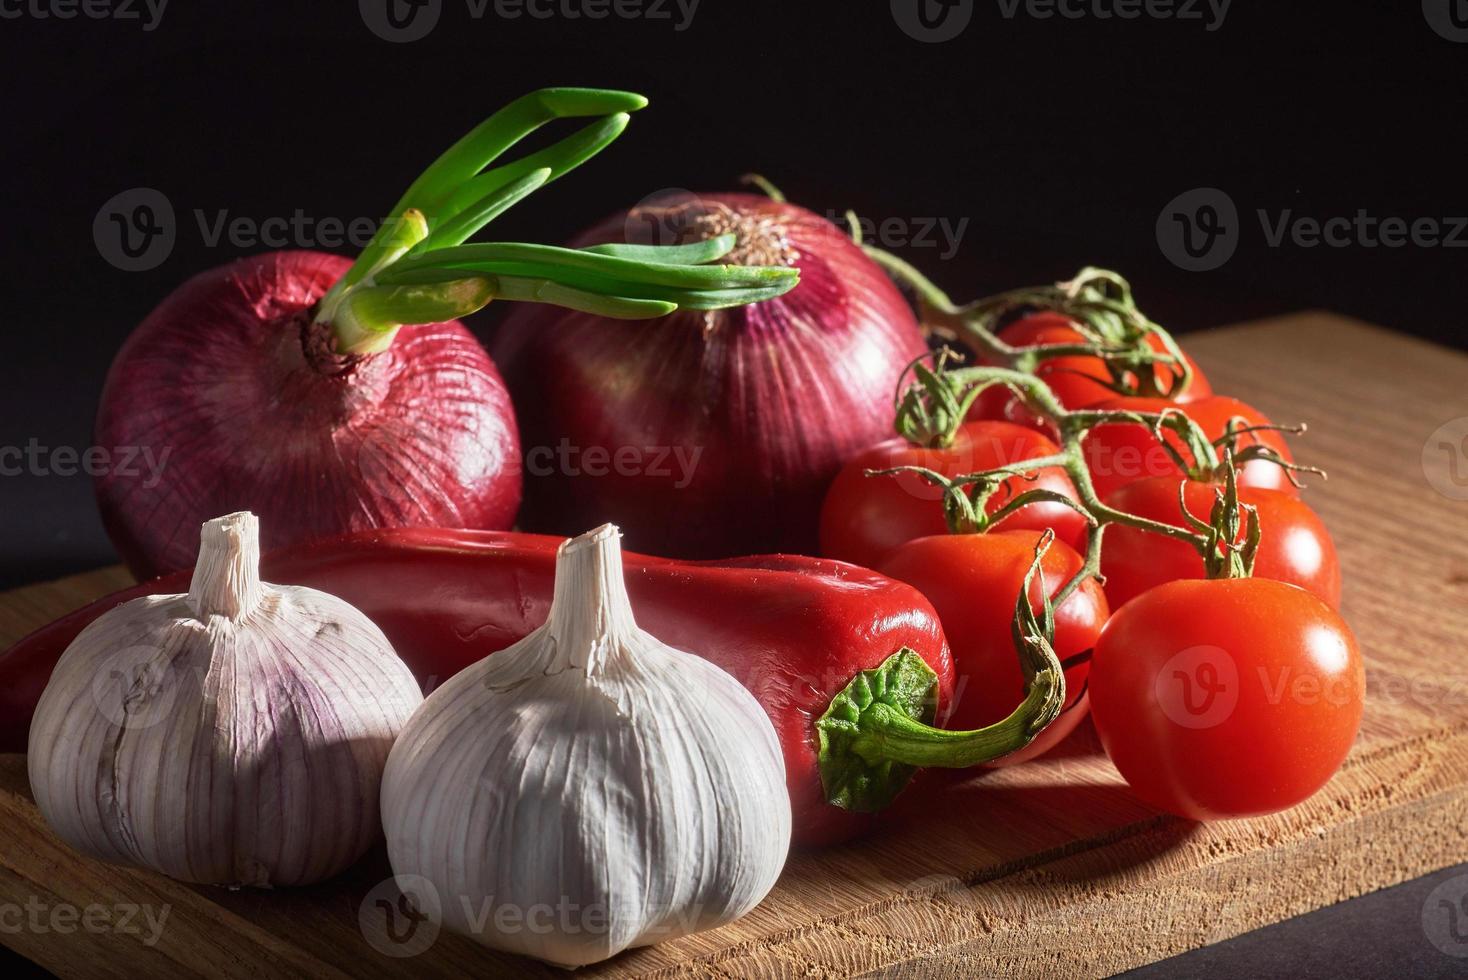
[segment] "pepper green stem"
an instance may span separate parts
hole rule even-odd
[[[886,704],[876,703],[863,713],[858,724],[859,732],[852,741],[851,750],[870,763],[893,762],[924,768],[967,768],[987,763],[1024,748],[1054,719],[1063,700],[1063,681],[1057,682],[1061,667],[1056,659],[1054,675],[1046,674],[1036,679],[1023,702],[1011,715],[996,724],[972,731],[952,731],[924,724]]]
[[[647,99],[633,93],[594,89],[554,88],[531,93],[500,110],[448,149],[413,182],[352,266],[318,303],[314,320],[329,331],[336,354],[365,355],[385,350],[403,324],[436,322],[470,314],[495,299],[554,304],[614,318],[660,317],[678,309],[709,310],[760,302],[783,294],[799,282],[797,269],[712,264],[735,248],[734,236],[722,236],[709,247],[603,246],[578,250],[516,243],[465,244],[487,224],[533,192],[585,162],[615,140]],[[579,131],[523,158],[497,164],[500,157],[532,132],[555,120],[597,117]]]

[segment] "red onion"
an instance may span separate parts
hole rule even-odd
[[[148,468],[120,466],[97,480],[104,523],[133,572],[144,578],[194,563],[200,524],[222,513],[253,510],[267,529],[266,548],[367,527],[426,525],[502,530],[514,520],[522,487],[514,416],[503,384],[488,356],[457,319],[497,298],[562,305],[603,315],[644,318],[683,308],[706,310],[779,296],[798,280],[792,269],[714,265],[736,244],[732,235],[685,248],[610,248],[582,251],[527,244],[464,244],[487,223],[536,189],[576,167],[616,138],[645,99],[632,93],[584,89],[545,89],[511,103],[451,147],[413,183],[356,262],[308,251],[252,257],[196,277],[165,300],[131,336],[111,368],[98,417],[97,442],[154,462]],[[521,159],[497,163],[507,149],[552,119],[598,116],[579,131]]]
[[[272,548],[337,530],[414,525],[502,529],[512,524],[522,494],[518,442],[509,396],[491,360],[465,327],[457,321],[403,327],[393,345],[378,355],[346,360],[328,354],[321,343],[306,345],[313,304],[347,271],[350,259],[299,250],[251,257],[199,275],[169,296],[132,334],[110,368],[95,432],[98,445],[140,448],[140,458],[162,461],[162,480],[145,467],[120,468],[99,478],[96,488],[104,522],[121,556],[140,578],[189,565],[198,549],[198,526],[217,515],[249,508],[261,517],[265,547]]]
[[[905,365],[925,351],[922,333],[909,307],[884,273],[834,224],[799,206],[751,194],[712,194],[668,199],[614,216],[577,238],[576,246],[610,242],[691,241],[733,231],[738,261],[800,268],[801,284],[780,298],[717,312],[680,312],[656,321],[617,321],[584,313],[524,306],[505,318],[490,346],[516,400],[526,452],[526,497],[521,522],[527,529],[567,534],[607,520],[622,526],[630,549],[681,557],[712,557],[775,551],[814,552],[823,490],[846,458],[891,434],[893,390]]]

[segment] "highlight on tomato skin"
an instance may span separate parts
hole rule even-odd
[[[1059,447],[1052,439],[1029,428],[1009,422],[985,421],[964,423],[951,445],[937,449],[915,446],[898,437],[882,442],[846,461],[826,493],[820,516],[820,543],[822,555],[873,568],[896,548],[913,539],[947,533],[941,489],[915,472],[868,476],[866,472],[910,465],[929,469],[949,478],[1058,453]],[[1079,512],[1061,503],[1040,501],[1025,506],[994,527],[1004,530],[1055,530],[1058,540],[1078,550],[1084,547],[1087,521]],[[1073,482],[1060,467],[1050,467],[1005,480],[985,505],[990,514],[1018,493],[1036,489],[1053,490],[1073,500],[1077,496]]]
[[[1253,576],[1299,585],[1338,610],[1341,598],[1341,573],[1334,541],[1319,515],[1298,497],[1271,489],[1244,486],[1237,491],[1241,503],[1254,508],[1262,531]],[[1164,582],[1182,579],[1203,579],[1206,573],[1202,556],[1189,544],[1119,524],[1107,530],[1101,565],[1107,595],[1114,609]],[[1105,504],[1131,514],[1184,528],[1178,489],[1183,486],[1189,513],[1206,522],[1222,485],[1167,477],[1156,477],[1133,482],[1106,495]]]
[[[1140,800],[1188,819],[1207,820],[1268,814],[1297,805],[1315,794],[1339,769],[1355,739],[1361,722],[1365,685],[1364,665],[1354,635],[1338,614],[1317,597],[1296,586],[1258,578],[1170,582],[1144,593],[1113,613],[1096,646],[1090,688],[1093,721],[1107,754]]]

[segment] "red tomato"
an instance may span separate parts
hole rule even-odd
[[[1254,571],[1255,577],[1291,583],[1312,592],[1334,608],[1340,607],[1341,577],[1334,543],[1322,520],[1298,497],[1272,490],[1244,486],[1239,491],[1240,502],[1255,506],[1262,533]],[[1133,598],[1162,583],[1180,579],[1202,579],[1206,575],[1202,557],[1188,544],[1118,524],[1106,531],[1102,561],[1106,595],[1116,609]],[[1110,493],[1104,500],[1109,506],[1152,520],[1185,528],[1178,496],[1179,480],[1173,477],[1158,477],[1137,481]],[[1219,485],[1185,480],[1188,510],[1196,517],[1208,521]]]
[[[1097,494],[1103,498],[1116,489],[1141,479],[1166,476],[1181,478],[1182,472],[1144,424],[1117,423],[1098,426],[1087,435],[1084,444],[1086,460]],[[1114,398],[1088,406],[1095,409],[1155,412],[1181,407],[1212,439],[1221,438],[1230,419],[1241,418],[1249,424],[1269,424],[1269,419],[1252,407],[1236,399],[1222,396],[1209,396],[1179,407],[1163,399],[1134,397]],[[1237,476],[1239,486],[1260,487],[1297,495],[1282,467],[1264,460],[1253,460],[1240,467]],[[1241,449],[1256,442],[1276,449],[1286,461],[1293,461],[1293,457],[1282,435],[1275,430],[1241,435],[1236,445]],[[1165,437],[1172,446],[1182,448],[1181,440],[1169,431]]]
[[[1049,385],[1064,406],[1068,408],[1086,407],[1100,400],[1118,397],[1107,385],[1112,376],[1100,358],[1085,356],[1067,356],[1047,359],[1037,367],[1036,374]],[[1054,312],[1042,311],[1022,317],[998,331],[999,338],[1014,347],[1077,343],[1085,339],[1068,316]],[[999,387],[985,390],[970,411],[970,418],[1008,420],[1044,430],[1045,423],[1027,410],[1007,388]],[[1194,372],[1189,388],[1177,401],[1184,404],[1212,394],[1211,386],[1192,358],[1187,359]],[[1154,371],[1158,386],[1163,386],[1169,370],[1168,365],[1157,365]],[[1159,351],[1165,350],[1160,340],[1153,336],[1148,339],[1149,345]]]
[[[864,471],[916,465],[953,477],[1054,454],[1059,447],[1046,436],[1012,423],[988,421],[963,424],[951,446],[939,449],[917,448],[899,437],[879,444],[848,461],[837,475],[824,500],[819,531],[823,555],[872,568],[895,547],[916,538],[947,533],[940,489],[913,473],[867,477]],[[1053,528],[1060,541],[1079,547],[1086,538],[1086,521],[1080,514],[1061,503],[1032,503],[1009,517],[999,527],[1006,530]],[[1075,488],[1063,469],[1057,467],[1040,470],[1035,480],[1010,477],[990,499],[987,509],[992,513],[1014,494],[1033,489],[1049,489],[1075,499]]]
[[[1311,593],[1284,583],[1254,578],[1171,582],[1148,591],[1117,611],[1104,629],[1095,649],[1090,688],[1093,721],[1106,751],[1139,798],[1156,807],[1195,820],[1265,814],[1292,807],[1315,793],[1339,768],[1356,736],[1362,713],[1365,674],[1354,636],[1339,615]]]
[[[945,724],[955,730],[970,730],[1004,720],[1023,699],[1023,675],[1010,632],[1014,609],[1041,534],[1034,531],[996,531],[983,534],[942,535],[916,539],[898,547],[878,567],[882,573],[913,585],[927,597],[938,612],[954,658],[955,688],[952,713]],[[1066,668],[1066,704],[1059,717],[1026,748],[996,761],[993,765],[1012,765],[1043,754],[1072,732],[1086,714],[1089,655],[1110,612],[1104,594],[1092,578],[1057,608],[1054,650]],[[1046,594],[1054,595],[1082,565],[1081,557],[1070,546],[1055,540],[1041,563]],[[1039,576],[1031,584],[1031,601],[1039,606],[1041,595]]]

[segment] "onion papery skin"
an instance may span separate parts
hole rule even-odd
[[[778,299],[716,312],[679,311],[657,320],[621,321],[550,307],[520,306],[498,327],[490,346],[515,398],[525,450],[526,504],[520,519],[525,529],[569,535],[608,520],[621,526],[630,549],[687,558],[716,558],[762,551],[815,553],[822,494],[845,459],[892,434],[894,389],[903,368],[926,348],[912,310],[881,270],[833,223],[800,207],[749,194],[706,194],[687,198],[675,218],[644,220],[638,209],[615,215],[578,237],[575,247],[602,243],[667,244],[710,237],[700,215],[733,220],[741,238],[729,262],[752,264],[781,262],[801,268],[801,284]]]
[[[189,566],[197,556],[199,525],[218,514],[249,509],[260,516],[265,549],[352,530],[405,526],[440,526],[504,530],[513,523],[521,495],[520,453],[513,411],[504,382],[483,348],[459,321],[402,327],[392,345],[382,353],[351,359],[307,355],[312,307],[352,264],[344,257],[309,251],[285,251],[250,257],[198,275],[176,290],[135,329],[111,366],[101,401],[94,440],[121,460],[121,450],[134,454],[134,466],[111,468],[95,480],[104,525],[122,558],[139,579]]]

